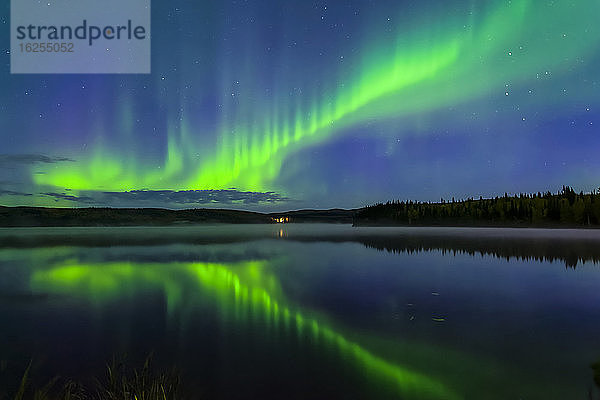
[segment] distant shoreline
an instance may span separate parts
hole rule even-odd
[[[357,209],[334,209],[320,210],[310,209],[270,213],[223,209],[202,208],[177,210],[157,208],[83,208],[0,207],[0,227],[42,227],[159,226],[214,224],[336,223],[351,224],[356,227],[362,226],[383,227],[468,227],[495,228],[600,229],[600,192],[577,193],[567,186],[563,186],[562,190],[555,194],[550,193],[524,194],[483,199],[473,199],[430,202],[396,201],[381,203]]]
[[[0,206],[0,227],[106,227],[129,226],[169,226],[224,223],[222,224],[276,224],[280,221],[291,223],[342,223],[351,224],[356,210],[333,209],[327,210],[302,210],[273,213],[265,213],[246,211],[222,209],[195,209],[175,210],[155,208],[57,208],[35,207],[8,207]]]
[[[459,200],[453,198],[449,201],[442,199],[438,202],[391,201],[362,208],[355,213],[354,226],[433,226],[474,227],[550,228],[600,228],[600,194],[597,190],[589,193],[576,193],[570,186],[564,186],[557,194],[547,193],[522,194],[510,196],[506,194],[500,197]]]
[[[216,224],[280,224],[278,220],[284,219],[285,223],[310,223],[351,224],[355,227],[375,227],[472,228],[514,228],[555,229],[600,229],[598,225],[586,225],[551,223],[502,222],[441,220],[435,223],[403,223],[397,220],[385,219],[364,219],[359,216],[367,208],[352,210],[339,209],[319,210],[302,210],[272,213],[266,213],[221,209],[195,209],[175,210],[155,208],[58,208],[36,207],[10,207],[0,206],[0,228],[53,227],[135,227],[186,226]]]

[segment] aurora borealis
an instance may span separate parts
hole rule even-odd
[[[592,0],[432,1],[340,1],[332,2],[252,1],[200,2],[155,0],[152,4],[152,73],[148,75],[10,75],[6,51],[0,98],[1,148],[0,205],[87,206],[91,205],[188,207],[213,205],[249,209],[285,209],[301,207],[353,207],[391,198],[410,198],[419,200],[553,190],[566,183],[581,191],[597,188],[600,169],[597,112],[600,105],[599,2]],[[8,33],[9,5],[3,5],[0,23]],[[186,191],[185,201],[173,201],[179,191]],[[8,50],[8,35],[3,35],[3,46]]]

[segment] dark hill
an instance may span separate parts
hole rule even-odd
[[[352,223],[353,210],[306,210],[267,214],[263,213],[222,209],[197,209],[175,210],[152,208],[54,208],[32,207],[6,207],[0,206],[0,227],[21,227],[80,226],[149,226],[183,224],[206,224],[217,223],[240,224],[263,224],[276,223],[276,218],[287,217],[287,222],[307,222]]]

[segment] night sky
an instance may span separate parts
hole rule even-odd
[[[9,2],[3,0],[0,12],[2,70],[0,74],[0,204],[72,207],[102,206],[219,207],[259,210],[275,210],[304,208],[355,207],[389,199],[438,200],[558,189],[565,183],[585,192],[600,187],[600,3],[596,0],[537,0],[307,1],[287,0],[225,1],[157,0],[152,1],[152,75],[10,75]]]

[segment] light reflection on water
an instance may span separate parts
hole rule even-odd
[[[145,286],[152,285],[161,287],[166,299],[168,313],[173,314],[183,306],[183,298],[188,298],[199,292],[183,293],[178,279],[194,282],[204,295],[209,294],[217,298],[220,318],[231,319],[236,323],[257,325],[274,334],[293,334],[301,340],[307,334],[312,344],[321,343],[326,347],[338,350],[344,359],[354,358],[357,365],[379,378],[390,381],[396,385],[399,393],[407,397],[424,396],[450,399],[459,398],[442,384],[426,376],[372,354],[357,343],[350,341],[332,327],[319,321],[318,317],[309,317],[297,306],[293,308],[271,294],[279,291],[278,284],[274,276],[265,276],[263,272],[265,263],[256,261],[233,265],[200,263],[155,265],[122,263],[91,265],[73,264],[35,271],[32,276],[32,292],[45,292],[67,294],[77,293],[100,302],[112,297],[119,297],[122,290],[131,293],[136,285]],[[246,282],[233,269],[249,278]]]
[[[177,363],[200,389],[217,398],[238,398],[246,396],[279,397],[287,391],[315,397],[378,398],[503,398],[519,396],[538,398],[586,394],[591,381],[589,364],[600,356],[600,349],[593,349],[599,326],[599,269],[591,263],[580,264],[577,270],[566,270],[558,264],[510,258],[506,261],[445,252],[444,248],[415,253],[406,250],[406,240],[393,245],[405,249],[398,253],[378,251],[348,240],[313,240],[304,232],[299,242],[287,226],[265,231],[258,241],[237,240],[232,243],[177,244],[146,246],[6,248],[0,251],[1,273],[7,278],[1,287],[0,315],[13,322],[11,329],[0,332],[2,358],[11,362],[39,354],[51,359],[68,345],[75,349],[45,364],[63,373],[75,370],[69,363],[91,372],[95,363],[100,366],[115,352],[142,353],[154,350],[161,361]]]

